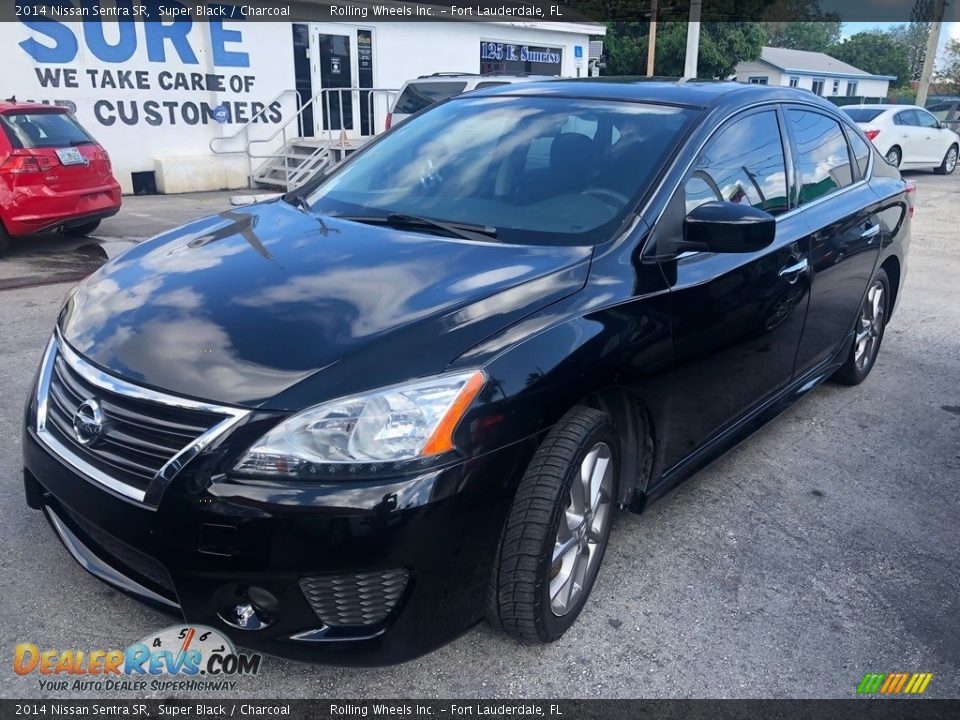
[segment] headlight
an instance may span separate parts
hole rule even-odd
[[[253,475],[312,477],[350,465],[400,462],[437,455],[453,449],[453,431],[485,382],[486,376],[480,369],[445,374],[368,393],[335,400],[312,407],[285,420],[267,433],[251,447],[234,467],[235,472]]]

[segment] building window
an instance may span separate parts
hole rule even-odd
[[[856,97],[858,92],[858,81],[848,81],[847,86],[846,97]]]
[[[812,91],[815,95],[819,96],[823,96],[824,90],[825,80],[821,78],[813,79],[812,87]]]
[[[799,86],[799,77],[795,76],[791,76],[789,79],[789,87],[794,88],[800,87]]]
[[[749,79],[749,84],[768,85],[768,76],[750,76]]]
[[[833,96],[837,96],[839,94],[839,90],[840,84],[839,80],[835,80],[833,81],[832,90],[832,94]]]

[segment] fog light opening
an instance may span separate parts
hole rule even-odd
[[[254,586],[243,588],[238,588],[234,596],[235,600],[218,612],[218,616],[225,624],[238,629],[252,631],[263,629],[273,624],[279,616],[279,601],[267,590]]]

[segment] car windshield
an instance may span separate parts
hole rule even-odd
[[[871,122],[873,120],[885,111],[885,109],[857,108],[848,108],[842,108],[846,113],[854,122],[861,123]]]
[[[92,137],[66,112],[52,112],[36,111],[34,112],[16,112],[0,114],[0,124],[12,145],[16,148],[32,149],[37,148],[55,148],[94,143]]]
[[[609,238],[649,186],[660,167],[697,112],[691,109],[627,102],[562,98],[501,96],[484,98],[463,98],[446,103],[405,124],[363,152],[314,190],[305,201],[312,211],[328,215],[378,217],[399,214],[495,228],[499,241],[526,244],[591,245]]]

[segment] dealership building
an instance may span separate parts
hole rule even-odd
[[[294,167],[278,172],[284,181],[302,179],[339,151],[337,158],[384,129],[395,92],[406,80],[435,73],[532,74],[573,77],[591,74],[591,38],[595,55],[605,27],[591,23],[552,21],[377,22],[371,12],[339,22],[266,22],[181,18],[170,22],[28,19],[0,24],[0,40],[5,62],[0,98],[67,105],[110,154],[115,174],[125,193],[170,193],[245,187],[271,164]]]

